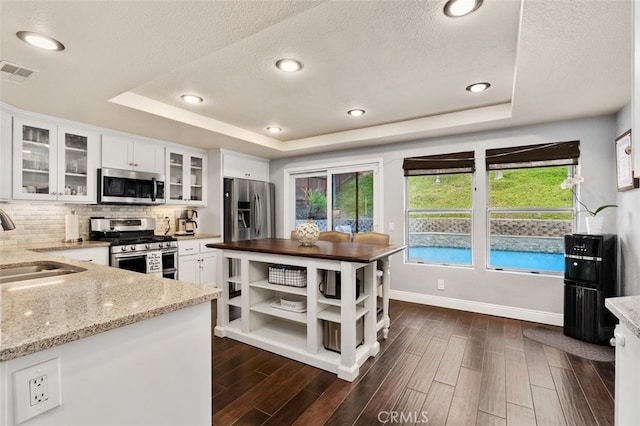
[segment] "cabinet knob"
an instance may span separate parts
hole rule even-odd
[[[51,195],[56,195],[55,191],[53,191],[52,190]]]
[[[64,195],[63,192],[59,192],[58,195]]]
[[[137,167],[140,165],[137,163],[135,163],[134,166]]]
[[[624,347],[625,345],[625,338],[624,336],[617,333],[614,333],[614,337],[611,338],[609,342],[610,346],[617,346]]]

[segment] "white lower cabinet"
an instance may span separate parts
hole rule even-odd
[[[640,360],[640,337],[636,336],[626,325],[621,323],[616,326],[615,333],[616,348],[615,363],[615,424],[620,426],[635,425],[640,425],[640,408],[638,405],[638,395],[640,395]]]
[[[178,280],[185,281],[212,286],[216,286],[217,264],[217,250],[206,247],[206,244],[221,242],[221,239],[193,239],[195,240],[178,241]]]
[[[108,266],[109,264],[109,256],[108,247],[93,247],[89,248],[68,249],[62,250],[55,250],[47,252],[49,254],[66,257],[77,260]]]

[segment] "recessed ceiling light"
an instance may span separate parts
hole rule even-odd
[[[478,9],[482,4],[483,0],[449,0],[444,7],[444,12],[446,16],[453,17],[459,17],[464,16]]]
[[[270,126],[266,128],[270,133],[278,133],[282,131],[282,129],[278,127],[272,126]]]
[[[466,90],[473,93],[478,93],[487,90],[491,85],[490,83],[484,82],[478,82],[480,83],[475,83],[470,85],[466,87]]]
[[[290,72],[294,72],[299,71],[302,67],[302,63],[296,60],[292,59],[280,59],[275,64],[277,68],[283,71]]]
[[[20,31],[16,33],[16,36],[25,42],[36,47],[48,50],[57,51],[61,51],[65,50],[65,46],[57,40],[54,39],[45,35],[40,34],[28,31]]]
[[[364,115],[366,111],[362,109],[352,109],[348,111],[347,110],[347,114],[353,116],[360,116]]]
[[[184,94],[180,97],[184,102],[192,104],[197,104],[203,102],[203,98],[199,96],[190,94]]]

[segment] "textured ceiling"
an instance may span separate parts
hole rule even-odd
[[[1,58],[40,71],[24,84],[1,82],[0,100],[18,108],[202,148],[224,147],[271,158],[545,122],[615,112],[631,98],[631,1],[485,0],[482,7],[467,17],[450,19],[441,12],[445,1],[128,1],[1,1]],[[64,52],[47,52],[32,48],[14,37],[18,30],[33,30],[54,36],[68,46]],[[296,57],[305,65],[299,73],[281,73],[273,65],[281,57]],[[178,100],[184,92],[201,94],[206,102],[192,107]],[[464,91],[467,84],[487,80],[493,87],[478,95]],[[347,109],[361,107],[368,112],[360,118],[346,116]],[[284,128],[276,137],[265,130],[270,124]]]

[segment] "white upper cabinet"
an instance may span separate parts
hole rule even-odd
[[[184,150],[176,150],[172,148],[167,148],[167,154],[166,177],[165,188],[168,188],[167,204],[186,204],[197,206],[206,205],[207,168],[206,153]]]
[[[12,142],[12,118],[9,112],[0,109],[0,163],[2,166],[0,169],[0,200],[7,200],[11,198],[11,186],[12,178],[11,174],[12,168],[7,166],[12,162],[11,152]]]
[[[233,177],[267,182],[269,175],[269,164],[268,160],[246,156],[239,154],[227,152],[223,152],[223,156],[222,160],[223,166],[223,177]]]
[[[96,182],[100,137],[97,132],[68,127],[58,127],[54,123],[15,117],[13,124],[13,199],[29,200],[55,200],[71,202],[96,202]]]
[[[140,140],[135,140],[128,137],[110,134],[103,134],[102,139],[102,168],[112,168],[124,170],[131,170],[161,174],[165,174],[165,167],[164,146],[162,145]]]

